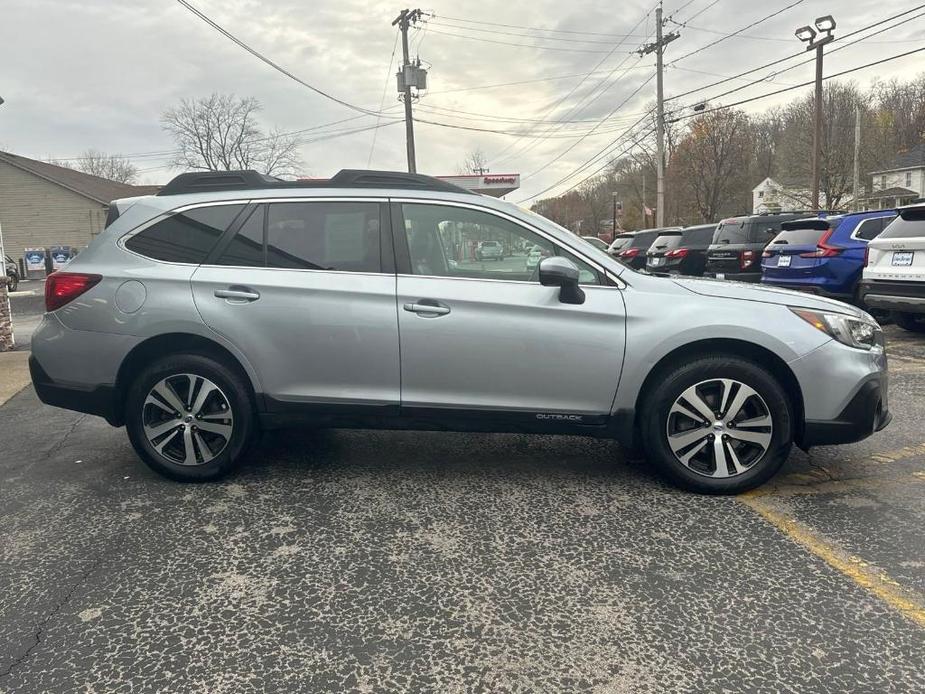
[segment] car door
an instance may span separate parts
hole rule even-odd
[[[610,412],[621,370],[625,341],[625,311],[621,292],[616,286],[604,286],[599,272],[537,230],[529,228],[512,217],[473,206],[408,200],[393,202],[393,226],[399,270],[397,288],[402,374],[402,409],[409,412],[423,408],[453,409],[470,412],[522,413],[533,419],[547,417],[587,424]],[[529,254],[519,250],[498,261],[479,261],[475,252],[481,240],[498,240],[511,249],[540,248],[544,255],[565,255],[580,265],[585,301],[579,305],[560,303],[558,288],[540,286],[538,265],[531,264]]]
[[[256,205],[245,222],[219,244],[207,264],[200,266],[191,278],[195,301],[205,323],[234,344],[251,361],[271,406],[309,404],[390,407],[397,411],[400,394],[397,321],[395,303],[395,279],[390,241],[383,243],[383,225],[388,223],[388,203],[373,199],[315,199],[303,201],[271,201]]]

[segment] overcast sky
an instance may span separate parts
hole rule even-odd
[[[429,88],[420,103],[419,118],[470,127],[521,133],[532,127],[552,136],[538,139],[417,124],[418,171],[451,175],[470,149],[482,148],[493,173],[518,172],[526,176],[521,191],[508,197],[518,201],[563,178],[609,143],[654,100],[654,79],[626,100],[653,71],[654,57],[631,54],[654,29],[653,1],[629,0],[620,3],[585,0],[431,0],[421,8],[436,13],[424,32],[412,32],[412,52],[430,65]],[[165,182],[174,172],[164,165],[172,143],[159,127],[160,112],[184,98],[222,92],[255,97],[263,104],[262,124],[296,131],[359,115],[318,95],[257,60],[172,0],[1,0],[0,39],[0,149],[36,158],[72,158],[88,148],[133,155],[145,182]],[[362,108],[378,111],[385,87],[384,107],[400,115],[390,61],[397,33],[390,21],[404,5],[366,0],[189,0],[232,33],[307,82]],[[802,50],[792,30],[823,14],[834,13],[840,36],[919,4],[911,1],[873,3],[866,0],[807,0],[752,29],[684,59],[666,70],[666,96],[681,93]],[[667,62],[721,38],[720,32],[734,32],[795,0],[718,0],[670,0],[664,10],[678,22],[691,21],[665,55]],[[825,60],[827,74],[925,46],[925,18],[920,18],[833,54]],[[368,166],[374,130],[302,144],[305,174],[327,177],[342,168]],[[404,126],[397,123],[377,130],[372,168],[405,168]],[[860,84],[894,76],[907,78],[925,70],[924,52],[851,75]],[[812,65],[802,66],[720,100],[726,103],[812,79]],[[684,108],[746,81],[739,80],[668,103]],[[808,91],[809,87],[743,107],[756,112]],[[593,134],[577,144],[576,132],[584,133],[626,99],[625,104]],[[377,118],[366,116],[326,128],[330,131],[375,124]],[[515,119],[590,121],[555,128]],[[551,108],[604,59],[598,70],[557,107]],[[800,61],[796,59],[754,74],[750,80]],[[512,27],[555,28],[559,33],[540,33]],[[528,84],[491,88],[485,86],[529,80]],[[325,129],[303,137],[317,138]],[[478,25],[459,20],[493,22]]]

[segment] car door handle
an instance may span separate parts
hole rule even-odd
[[[227,289],[217,289],[213,292],[215,297],[220,298],[234,300],[238,302],[249,302],[258,300],[261,296],[258,292],[245,288],[231,288]]]
[[[421,300],[420,302],[412,303],[405,303],[403,307],[405,311],[433,316],[440,316],[449,314],[451,310],[448,306],[434,302],[427,303],[428,300]]]

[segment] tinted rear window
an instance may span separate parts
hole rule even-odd
[[[725,220],[717,226],[713,240],[713,244],[733,244],[766,243],[777,233],[781,231],[781,226],[783,222],[799,218],[799,213],[785,216],[763,216],[736,218]]]
[[[826,231],[813,228],[801,228],[799,229],[785,230],[778,234],[772,242],[772,245],[816,245]]]
[[[648,248],[660,233],[657,231],[642,231],[635,234],[629,247],[632,248]]]
[[[669,233],[660,235],[654,240],[651,246],[652,249],[661,251],[680,247],[683,237],[681,233]]]
[[[682,231],[684,245],[696,247],[701,246],[705,247],[711,244],[716,229],[716,225],[707,225],[687,228]]]
[[[244,205],[219,205],[197,208],[169,216],[128,239],[124,245],[127,249],[153,259],[172,262],[200,264],[204,261],[220,237],[245,206]]]
[[[898,239],[903,238],[916,238],[925,237],[925,208],[908,210],[902,212],[902,216],[896,218],[886,227],[880,236],[882,238]]]
[[[610,251],[614,251],[623,250],[628,247],[632,241],[633,237],[629,235],[625,236],[619,236],[614,240],[609,249]]]

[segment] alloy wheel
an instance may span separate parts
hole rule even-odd
[[[233,415],[228,398],[218,385],[203,376],[183,373],[170,376],[161,380],[152,387],[144,401],[142,408],[142,421],[144,433],[151,447],[161,456],[172,463],[189,466],[203,465],[211,461],[223,451],[230,441],[234,427]]]
[[[734,379],[711,379],[692,386],[683,391],[670,408],[667,423],[667,438],[670,449],[680,463],[695,473],[712,478],[727,478],[743,474],[753,467],[765,454],[771,445],[773,430],[772,416],[763,398],[750,386]]]

